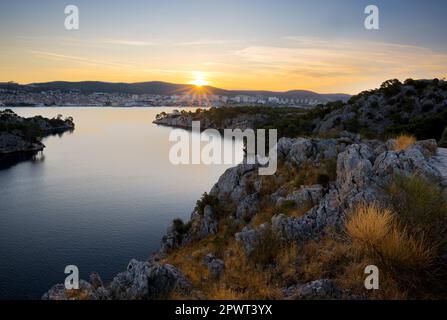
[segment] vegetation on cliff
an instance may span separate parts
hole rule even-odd
[[[376,138],[384,140],[403,134],[412,135],[421,140],[434,138],[439,142],[447,125],[447,82],[443,80],[418,80],[408,79],[402,83],[397,79],[385,81],[379,88],[363,92],[350,98],[347,102],[337,101],[318,106],[310,110],[291,108],[251,107],[235,107],[213,108],[205,110],[199,109],[194,112],[183,111],[177,114],[169,114],[163,113],[157,116],[156,123],[171,125],[182,123],[187,127],[191,120],[200,121],[203,127],[224,128],[231,128],[233,124],[240,126],[243,121],[243,127],[277,129],[279,137],[300,137],[305,136],[328,137],[334,137],[345,131],[361,134],[364,138]],[[184,121],[174,121],[178,120],[183,118]]]
[[[9,109],[6,109],[0,112],[0,155],[11,157],[16,154],[28,154],[43,150],[45,146],[41,141],[41,138],[51,134],[58,133],[74,129],[73,119],[71,118],[62,119],[62,116],[58,116],[57,118],[49,119],[39,116],[28,118],[24,118],[19,116]]]
[[[447,238],[446,157],[439,157],[438,141],[447,123],[443,117],[446,107],[446,86],[444,81],[408,80],[403,84],[394,80],[385,82],[379,89],[359,94],[346,103],[333,103],[308,112],[300,110],[253,108],[226,108],[157,116],[164,124],[186,126],[193,119],[201,119],[208,127],[241,124],[258,128],[279,126],[282,138],[278,142],[278,170],[273,176],[258,176],[257,165],[241,164],[226,171],[212,189],[198,200],[188,222],[176,219],[163,237],[160,251],[146,263],[131,261],[126,271],[113,279],[110,285],[88,289],[88,298],[121,298],[150,299],[154,298],[191,299],[447,299]],[[365,269],[374,265],[380,272],[379,290],[368,290],[365,286]],[[50,290],[45,297],[67,297],[55,288]],[[405,104],[411,96],[413,108]],[[433,108],[428,108],[428,100],[433,101]],[[423,124],[435,124],[424,128]]]

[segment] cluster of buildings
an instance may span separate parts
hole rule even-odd
[[[232,96],[208,94],[204,93],[186,93],[170,95],[144,94],[108,93],[98,92],[87,94],[75,90],[65,91],[54,90],[37,92],[0,89],[0,106],[105,106],[128,107],[169,106],[185,107],[189,106],[196,107],[246,106],[251,105],[285,106],[294,107],[312,107],[325,102],[314,99],[291,99],[276,97],[268,97],[244,95],[236,95]]]

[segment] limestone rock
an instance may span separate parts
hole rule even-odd
[[[303,186],[298,190],[293,192],[286,197],[281,197],[277,198],[276,202],[276,206],[280,207],[288,201],[294,202],[294,206],[298,208],[311,204],[313,206],[317,205],[323,196],[324,188],[320,185],[308,186],[310,187]]]
[[[180,270],[169,264],[163,265],[156,263],[142,262],[132,259],[127,267],[127,271],[119,274],[111,281],[110,288],[112,297],[116,299],[130,299],[135,300],[159,298],[168,296],[174,290],[178,290],[184,293],[192,289],[191,285]]]
[[[332,280],[324,279],[319,279],[297,287],[288,288],[285,292],[288,299],[305,300],[337,300],[343,298],[343,290],[336,286]]]

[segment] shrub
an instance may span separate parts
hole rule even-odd
[[[400,93],[400,89],[402,84],[399,80],[395,79],[391,79],[393,80],[388,80],[382,83],[380,90],[385,96],[386,97],[391,97],[399,93]]]
[[[389,183],[385,186],[385,191],[388,196],[390,204],[398,214],[400,219],[415,232],[424,233],[435,243],[445,245],[447,238],[446,234],[447,210],[447,202],[442,190],[440,187],[419,176],[415,175],[408,177],[401,175],[395,175]]]
[[[413,136],[407,135],[400,135],[395,139],[394,150],[397,151],[401,151],[405,150],[416,143],[417,139]]]
[[[344,126],[345,130],[350,131],[348,132],[358,133],[361,127],[360,123],[359,122],[358,118],[354,117],[354,118],[348,120],[344,122]]]
[[[205,192],[202,196],[201,199],[197,200],[196,204],[195,209],[199,214],[199,215],[203,215],[205,207],[208,205],[214,208],[218,205],[219,201],[217,197],[210,195],[209,194]]]
[[[434,259],[434,253],[432,248],[422,235],[417,237],[410,233],[406,228],[399,225],[391,209],[382,207],[376,204],[361,204],[356,207],[350,218],[345,225],[347,233],[352,241],[353,247],[357,253],[371,258],[377,261],[379,265],[398,275],[401,271],[409,271],[417,273],[428,269],[432,266]]]
[[[178,218],[176,219],[174,219],[172,223],[175,231],[180,235],[183,235],[187,233],[191,227],[191,222],[189,222],[185,224],[182,219]]]
[[[378,109],[379,109],[379,105],[380,106],[378,101],[376,100],[372,102],[371,103],[371,108]]]
[[[414,99],[405,99],[401,102],[400,107],[404,111],[410,113],[414,111],[416,107],[416,103]]]
[[[260,233],[253,246],[253,250],[249,255],[249,259],[256,264],[265,265],[273,263],[276,259],[277,253],[280,248],[280,241],[275,233],[269,228],[267,228]]]
[[[318,166],[307,163],[303,164],[298,171],[293,183],[295,187],[315,185],[315,184],[319,184],[327,188],[330,182],[335,181],[336,177],[337,163],[336,157],[331,159],[327,159],[321,162],[322,163]]]

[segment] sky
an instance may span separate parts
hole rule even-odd
[[[447,1],[439,0],[412,1],[382,0],[167,0],[160,1],[148,0],[56,0],[14,1],[0,0],[0,81],[13,81],[21,83],[43,82],[56,80],[75,81],[92,80],[116,82],[137,82],[157,80],[178,83],[191,83],[199,80],[213,86],[229,89],[285,90],[304,89],[325,93],[341,92],[354,94],[360,91],[377,87],[385,80],[393,78],[444,78],[447,74]],[[371,3],[380,9],[380,30],[365,30],[365,7]],[[71,3],[79,8],[79,30],[66,30],[64,24],[65,17],[64,8]]]

